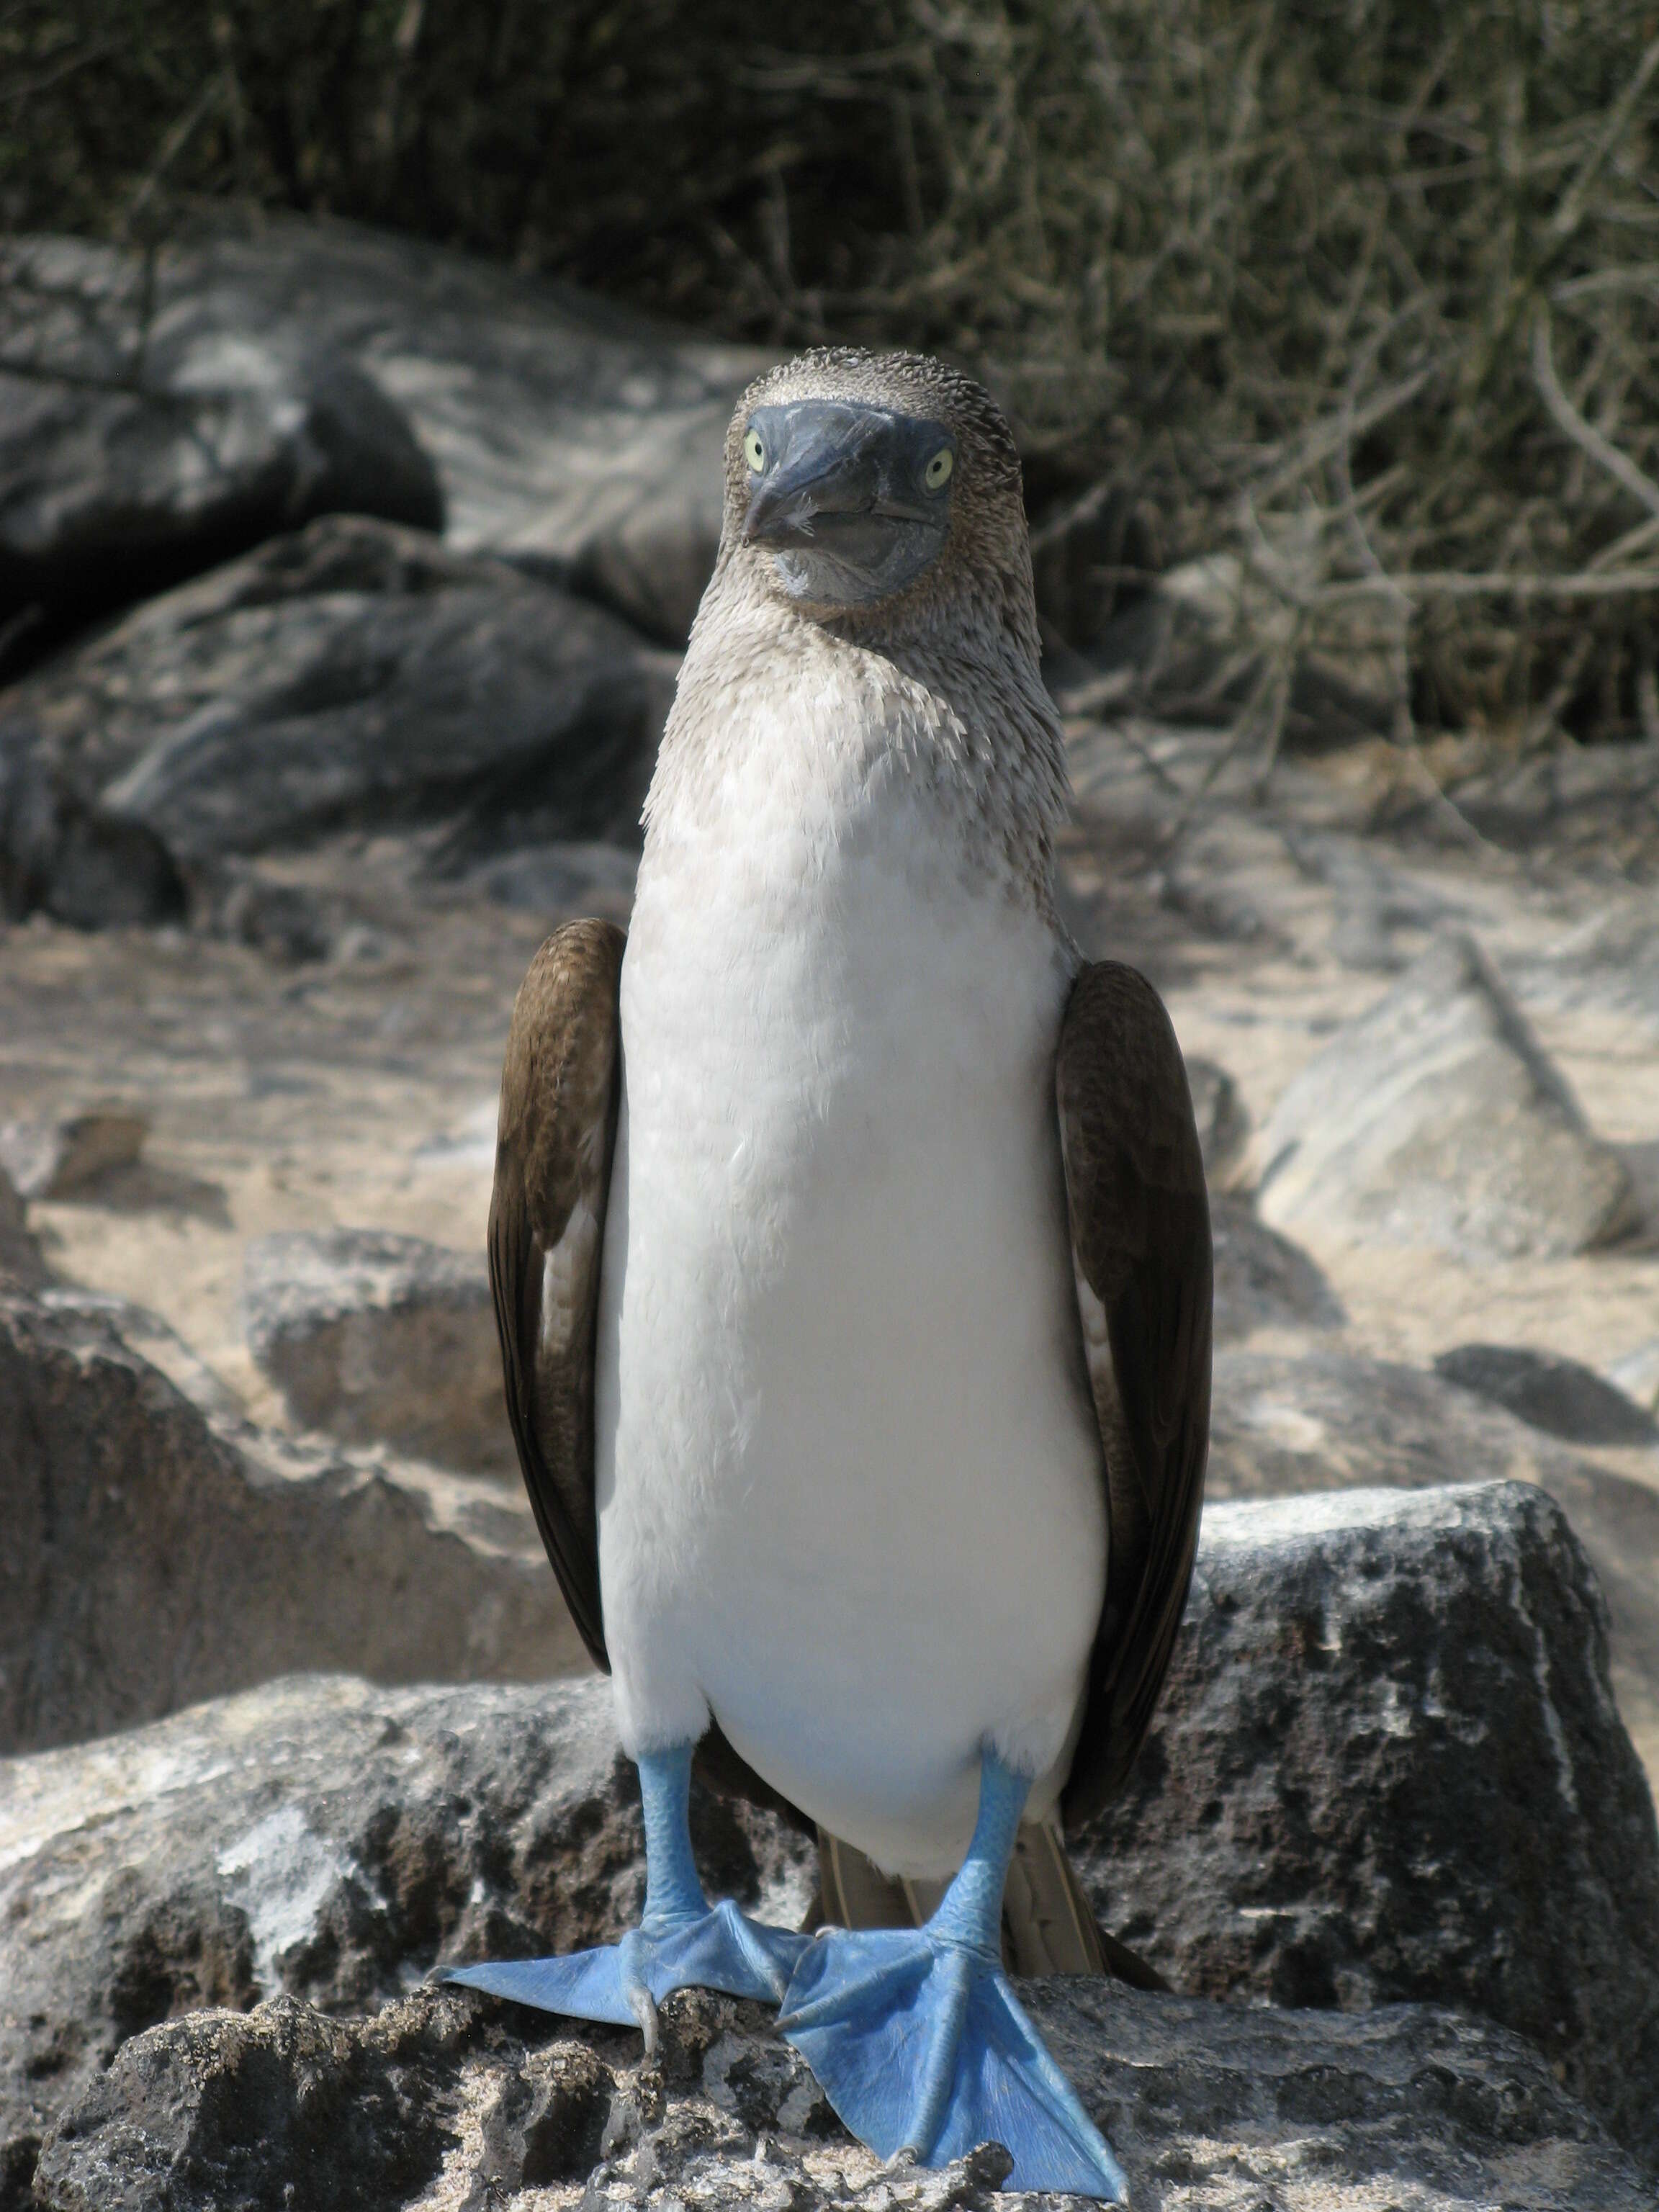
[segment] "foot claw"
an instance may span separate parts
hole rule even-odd
[[[1127,2184],[1115,2159],[1030,2024],[994,1957],[927,1930],[822,1934],[800,1957],[778,2024],[787,2039],[805,2057],[831,2105],[853,2132],[884,2159],[910,2149],[924,2165],[939,2166],[966,2155],[987,2139],[1003,2142],[1015,2161],[1007,2185],[1017,2190],[1079,2193],[1118,2203],[1127,2202]]]

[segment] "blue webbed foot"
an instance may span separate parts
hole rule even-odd
[[[640,1925],[614,1946],[528,1960],[499,1961],[445,1970],[437,1978],[569,2016],[643,2029],[648,2054],[655,2050],[658,2002],[675,1990],[696,1985],[767,2002],[780,2002],[809,1938],[750,1919],[728,1899],[710,1907],[697,1877],[688,1826],[691,1747],[684,1745],[667,1753],[645,1755],[639,1761],[645,1820],[647,1869],[646,1908]]]
[[[927,2166],[947,2164],[990,2138],[1001,2142],[1014,2158],[1008,2189],[1083,2194],[1115,2203],[1127,2201],[1121,2169],[1018,2003],[995,1955],[924,1929],[920,1931],[824,1932],[814,1942],[796,1968],[778,2027],[806,2059],[830,2102],[852,2132],[884,2158],[909,2148]]]
[[[494,1962],[447,1971],[442,1979],[566,2015],[643,2029],[648,2051],[655,2047],[656,2004],[675,1990],[696,1985],[772,2003],[781,2002],[793,1968],[809,1939],[750,1920],[728,1900],[690,1914],[651,1916],[614,1946],[534,1960]]]
[[[980,1814],[967,1856],[931,1920],[922,1930],[823,1931],[802,1955],[790,1983],[778,2027],[806,2059],[830,2102],[848,2128],[883,2158],[908,2149],[927,2166],[945,2165],[989,2139],[1001,2142],[1014,2160],[1006,2185],[1015,2190],[1074,2193],[1127,2203],[1127,2185],[1113,2154],[1017,2001],[1000,1964],[1002,1889],[1030,1783],[988,1752],[982,1757]]]

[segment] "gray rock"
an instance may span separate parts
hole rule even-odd
[[[1659,1339],[1655,1339],[1613,1363],[1608,1371],[1612,1379],[1623,1394],[1651,1413],[1659,1414]]]
[[[251,1240],[245,1253],[242,1297],[245,1331],[254,1360],[280,1389],[295,1420],[357,1441],[384,1440],[425,1459],[460,1468],[517,1474],[517,1462],[504,1405],[500,1351],[484,1260],[405,1236],[350,1229],[321,1232],[284,1232]]]
[[[1544,1054],[1504,986],[1472,939],[1456,934],[1439,939],[1380,1002],[1345,1026],[1285,1091],[1255,1141],[1259,1209],[1267,1222],[1292,1235],[1310,1231],[1453,1250],[1469,1257],[1574,1254],[1607,1242],[1636,1225],[1638,1210],[1632,1179],[1615,1152],[1592,1135],[1564,1080]]]
[[[121,1337],[118,1316],[10,1290],[0,1300],[0,1510],[8,1534],[0,1553],[0,1750],[26,1750],[133,1725],[190,1702],[303,1666],[348,1667],[384,1680],[537,1676],[583,1664],[580,1644],[556,1595],[526,1505],[515,1490],[374,1454],[326,1453],[211,1421]]]
[[[419,533],[358,518],[329,517],[162,596],[14,688],[5,705],[11,738],[112,813],[144,823],[180,858],[197,861],[295,842],[335,826],[445,816],[471,807],[495,819],[550,810],[570,834],[632,833],[673,683],[674,664],[599,608],[525,578],[504,565],[458,555]]]
[[[538,563],[610,604],[663,642],[683,643],[711,568],[720,526],[723,435],[738,395],[768,357],[687,333],[535,276],[489,265],[422,242],[334,224],[265,217],[246,236],[221,223],[162,248],[154,262],[152,332],[207,358],[289,352],[296,343],[353,367],[401,408],[438,467],[453,545]],[[136,346],[144,276],[139,258],[75,240],[23,241],[21,252],[50,255],[51,282],[92,332],[78,341],[119,356]]]
[[[82,611],[131,600],[324,513],[354,510],[435,531],[443,527],[443,501],[435,471],[402,410],[369,375],[294,317],[284,329],[215,328],[164,284],[148,318],[140,261],[67,240],[14,242],[0,259],[0,601]]]
[[[1207,1493],[1210,1498],[1279,1498],[1373,1484],[1413,1488],[1495,1477],[1537,1483],[1562,1505],[1596,1569],[1611,1613],[1613,1676],[1620,1705],[1653,1779],[1659,1784],[1659,1491],[1583,1460],[1504,1410],[1425,1370],[1331,1349],[1310,1348],[1296,1355],[1228,1346],[1217,1355]]]
[[[493,899],[509,908],[538,914],[550,921],[572,916],[593,915],[612,920],[625,927],[631,913],[639,862],[637,851],[610,842],[554,842],[528,847],[485,862],[472,872],[471,879]]]
[[[1262,1329],[1326,1329],[1342,1326],[1346,1316],[1321,1269],[1305,1252],[1258,1219],[1248,1199],[1215,1194],[1210,1202],[1214,1261],[1214,1327],[1217,1343],[1232,1342]]]
[[[803,2063],[755,2008],[696,1991],[669,2001],[659,2061],[647,2068],[634,2038],[540,2021],[523,2011],[429,1990],[366,2021],[337,2021],[288,1999],[247,2015],[211,2011],[156,2027],[128,2044],[43,2146],[33,2182],[39,2212],[266,2212],[293,2205],[484,2208],[635,2205],[876,2212],[1034,2212],[1059,2200],[997,2193],[1009,2160],[994,2144],[939,2172],[881,2164],[844,2135]],[[1137,2207],[1295,2212],[1441,2212],[1524,2204],[1529,2212],[1633,2212],[1651,2200],[1648,2184],[1519,2039],[1423,2007],[1400,2008],[1367,2019],[1262,2012],[1055,1982],[1024,1985],[1028,2002],[1120,2154]]]
[[[1457,1346],[1435,1358],[1434,1370],[1449,1382],[1501,1406],[1531,1425],[1563,1439],[1591,1444],[1633,1445],[1659,1443],[1659,1426],[1647,1410],[1582,1363],[1518,1346],[1472,1344]]]
[[[82,929],[157,925],[184,919],[188,905],[186,885],[166,845],[145,823],[110,813],[35,747],[33,732],[15,724],[9,732],[0,726],[0,917],[21,921],[38,910],[66,925]]]
[[[1206,1180],[1212,1188],[1225,1182],[1240,1159],[1249,1133],[1249,1117],[1232,1078],[1220,1065],[1198,1055],[1187,1056],[1185,1066],[1194,1105]]]
[[[1652,2136],[1659,2028],[1659,1852],[1650,1803],[1608,1695],[1601,1600],[1560,1516],[1536,1490],[1498,1486],[1408,1497],[1373,1493],[1212,1510],[1166,1703],[1123,1807],[1083,1838],[1079,1861],[1107,1917],[1192,1994],[1358,2008],[1426,1996],[1532,2033],[1569,2083],[1628,2142]],[[539,1949],[614,1936],[638,1905],[640,1875],[631,1784],[616,1752],[607,1686],[592,1680],[556,1686],[377,1691],[358,1682],[289,1680],[179,1714],[129,1736],[13,1760],[0,1788],[0,1990],[17,1991],[1,2094],[14,2136],[38,2135],[129,2033],[196,2002],[244,2004],[280,1989],[335,2009],[384,1999],[437,1959]],[[778,1820],[699,1798],[700,1844],[709,1877],[798,1920],[813,1878],[810,1846]]]
[[[642,1909],[643,1871],[636,1780],[616,1743],[609,1686],[598,1678],[526,1686],[389,1690],[338,1677],[303,1676],[270,1683],[131,1733],[0,1765],[0,2171],[96,2079],[129,2036],[203,2004],[243,2008],[283,1991],[332,2011],[360,2010],[398,1997],[438,1960],[573,1947],[616,1938]],[[777,1918],[799,1920],[817,1879],[811,1842],[776,1820],[710,1795],[694,1790],[694,1832],[708,1880]]]
[[[9,1121],[0,1125],[0,1164],[22,1198],[61,1200],[85,1193],[107,1174],[136,1164],[149,1129],[148,1115],[127,1105],[105,1103],[64,1114],[46,1121]]]
[[[0,1164],[0,1286],[32,1288],[47,1282],[50,1274],[38,1242],[27,1227],[27,1206],[3,1164]]]
[[[1618,2136],[1659,2167],[1659,1840],[1649,1787],[1616,1710],[1608,1678],[1606,1604],[1561,1510],[1536,1488],[1507,1483],[1407,1494],[1358,1491],[1206,1508],[1194,1589],[1158,1720],[1122,1801],[1092,1826],[1078,1862],[1103,1922],[1188,1993],[1352,2008],[1428,1998],[1480,2013],[1534,2039]]]

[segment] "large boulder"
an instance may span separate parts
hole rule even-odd
[[[483,811],[489,817],[552,818],[562,835],[632,834],[672,690],[675,664],[601,609],[492,562],[457,554],[422,534],[361,518],[329,517],[165,594],[13,688],[0,709],[10,745],[46,761],[112,815],[144,823],[179,857],[198,862],[295,842],[338,826]]]
[[[1216,1357],[1207,1494],[1212,1499],[1272,1498],[1373,1485],[1415,1488],[1499,1478],[1540,1484],[1565,1509],[1600,1578],[1612,1616],[1612,1674],[1622,1713],[1656,1784],[1659,1784],[1659,1490],[1570,1452],[1546,1433],[1431,1371],[1305,1342],[1295,1352],[1229,1345]]]
[[[438,476],[404,413],[374,380],[298,318],[261,331],[213,325],[167,289],[152,289],[141,258],[71,240],[14,241],[0,257],[0,604],[80,614],[141,597],[325,512],[356,511],[440,531],[445,514]]]
[[[1318,1234],[1443,1249],[1471,1257],[1571,1255],[1606,1243],[1636,1225],[1639,1209],[1629,1174],[1615,1152],[1593,1136],[1565,1081],[1541,1049],[1506,988],[1472,938],[1454,933],[1438,939],[1380,1002],[1343,1027],[1286,1089],[1254,1142],[1260,1212],[1270,1224],[1291,1235]]]
[[[0,2173],[107,2065],[127,2037],[203,2004],[244,2008],[283,1990],[332,2011],[361,2010],[396,1997],[439,1959],[577,1947],[615,1936],[637,1916],[644,1899],[636,1780],[616,1740],[609,1686],[596,1677],[539,1685],[388,1690],[349,1679],[311,1676],[283,1680],[184,1712],[136,1733],[7,1762],[0,1790]],[[708,1879],[775,1917],[799,1920],[817,1881],[811,1843],[780,1821],[708,1795],[694,1790],[694,1830]]]
[[[371,2021],[337,2021],[286,1998],[247,2016],[220,2009],[158,2026],[128,2044],[46,2141],[32,2172],[36,2212],[340,2212],[441,2204],[498,2212],[568,2205],[883,2212],[1033,2212],[1060,2200],[998,2193],[1011,2161],[994,2143],[937,2172],[879,2161],[846,2136],[807,2069],[758,2008],[698,1991],[669,2000],[659,2060],[641,2063],[636,2036],[550,2021],[517,2008],[430,1990],[404,1999]],[[1650,2186],[1519,2038],[1425,2007],[1398,2008],[1363,2021],[1304,2013],[1273,2014],[1056,1980],[1024,1985],[1035,2017],[1119,2154],[1136,2204],[1231,2212],[1360,2212],[1387,2205],[1431,2212],[1525,2205],[1528,2212],[1640,2212]]]
[[[342,365],[402,410],[438,468],[453,545],[546,564],[666,643],[683,642],[712,565],[721,519],[723,435],[737,397],[767,357],[672,328],[544,279],[509,271],[416,240],[334,224],[267,218],[244,235],[221,223],[163,247],[148,266],[139,256],[73,240],[24,241],[12,252],[39,270],[77,320],[77,345],[117,355],[161,346],[209,364],[302,356]],[[71,352],[68,332],[53,345]]]
[[[251,1241],[245,1252],[242,1298],[245,1330],[255,1361],[278,1387],[295,1420],[358,1441],[383,1440],[446,1466],[516,1474],[516,1460],[504,1405],[501,1357],[484,1259],[387,1232],[347,1229],[320,1232],[281,1232]]]
[[[1648,1409],[1583,1364],[1522,1346],[1477,1343],[1458,1346],[1436,1358],[1435,1371],[1450,1382],[1504,1407],[1527,1424],[1568,1441],[1598,1445],[1650,1445],[1659,1443],[1659,1426]]]
[[[1659,2073],[1659,1851],[1650,1802],[1607,1687],[1604,1615],[1582,1556],[1547,1498],[1517,1485],[1212,1509],[1164,1706],[1122,1808],[1079,1839],[1078,1861],[1109,1924],[1146,1950],[1185,1993],[1356,2008],[1428,1998],[1525,2032],[1618,2136],[1651,2150]],[[11,2006],[0,2092],[14,2137],[37,2136],[131,2033],[198,2003],[242,2005],[285,1991],[333,2011],[384,2001],[438,1960],[522,1954],[616,1936],[640,1903],[634,1784],[614,1739],[608,1686],[594,1678],[560,1684],[399,1689],[312,1679],[270,1684],[112,1740],[13,1760],[0,1788],[0,1989]],[[811,1844],[780,1818],[698,1796],[698,1834],[708,1875],[793,1923],[811,1899]]]
[[[586,1663],[542,1555],[526,1504],[515,1489],[369,1453],[331,1455],[213,1420],[125,1340],[118,1315],[15,1287],[0,1295],[0,1511],[8,1534],[0,1553],[0,1750],[26,1750],[131,1726],[190,1702],[302,1666],[343,1666],[391,1680],[487,1676],[528,1679]]]
[[[1091,1827],[1079,1863],[1103,1918],[1185,1992],[1356,2009],[1406,1999],[1455,2002],[1528,2036],[1617,2134],[1659,2168],[1659,1833],[1647,1784],[1614,1704],[1607,1668],[1606,1607],[1583,1553],[1553,1500],[1523,1484],[1497,1484],[1410,1494],[1359,1491],[1206,1508],[1193,1596],[1158,1720],[1123,1798]]]

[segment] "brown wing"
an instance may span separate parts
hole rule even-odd
[[[1150,984],[1132,968],[1103,962],[1079,971],[1064,1018],[1057,1060],[1056,1093],[1085,1350],[1103,1449],[1110,1547],[1105,1598],[1091,1657],[1085,1717],[1062,1804],[1068,1827],[1089,1817],[1121,1789],[1147,1730],[1167,1670],[1188,1590],[1196,1548],[1208,1438],[1212,1340],[1212,1243],[1202,1161],[1182,1058],[1165,1009]]]
[[[547,1553],[574,1620],[597,1665],[608,1671],[599,1586],[593,1437],[594,1342],[602,1243],[620,1096],[619,988],[624,933],[610,921],[586,919],[559,927],[537,953],[515,1000],[503,1067],[495,1179],[489,1221],[489,1271],[503,1364],[507,1405],[530,1498]]]

